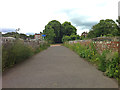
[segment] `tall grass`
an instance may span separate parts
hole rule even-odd
[[[45,44],[38,46],[40,47],[34,48],[33,48],[29,45],[25,45],[23,41],[19,40],[14,41],[16,42],[11,43],[7,43],[2,46],[2,68],[3,72],[5,69],[10,67],[16,64],[18,64],[18,63],[23,61],[35,54],[45,49],[49,46],[46,42]]]

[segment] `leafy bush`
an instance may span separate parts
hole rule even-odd
[[[63,36],[62,41],[62,42],[66,42],[67,41],[80,39],[80,36],[79,35],[75,35],[73,34],[69,36]]]
[[[98,69],[104,72],[106,71],[106,55],[108,51],[104,50],[106,51],[101,52],[103,53],[97,58],[99,58],[99,62]]]
[[[65,36],[62,38],[62,42],[65,42],[70,40],[70,36]]]
[[[114,52],[116,53],[113,53],[112,57],[107,60],[107,64],[106,67],[107,65],[106,70],[106,75],[110,77],[113,77],[118,79],[120,76],[119,72],[118,74],[119,66],[120,58],[118,52]]]

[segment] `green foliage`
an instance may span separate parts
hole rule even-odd
[[[46,49],[49,45],[47,43],[40,45],[40,47],[39,48],[35,48],[35,49],[30,46],[24,44],[24,42],[18,39],[13,43],[6,43],[6,44],[2,46],[2,67],[3,71],[7,68],[8,68],[16,64],[25,60],[31,56],[39,52],[44,49]]]
[[[80,36],[78,35],[73,35],[73,34],[69,36],[64,36],[63,35],[62,42],[66,42],[67,41],[80,39]]]
[[[66,23],[65,21],[62,25],[62,32],[61,30],[63,37],[65,35],[69,36],[73,34],[76,35],[76,33],[77,29],[72,25],[71,24],[71,23],[66,21]]]
[[[113,37],[113,35],[111,34],[108,34],[103,36],[107,37]]]
[[[52,43],[56,42],[54,43],[62,42],[61,39],[62,39],[61,34],[61,23],[60,22],[56,20],[53,20],[51,21],[46,25],[44,31],[43,29],[43,33],[47,36],[46,37],[45,36],[46,40],[53,42]]]
[[[98,69],[104,72],[106,71],[106,54],[109,52],[106,50],[104,51],[103,51],[101,55],[98,57],[100,61],[98,62],[100,62],[98,66]]]
[[[118,23],[118,27],[120,30],[120,16],[117,17],[119,18],[115,21]]]
[[[119,53],[117,52],[112,52],[109,50],[105,50],[100,54],[96,51],[94,43],[91,43],[87,46],[81,45],[80,43],[70,44],[66,42],[65,41],[64,46],[65,46],[71,49],[77,53],[77,54],[83,58],[87,59],[89,61],[98,66],[98,69],[104,72],[105,74],[106,75],[110,77],[112,77],[118,79],[120,78],[120,73],[118,71],[120,68],[120,64],[119,66],[120,60]]]
[[[48,25],[50,25],[54,30],[55,35],[54,42],[56,43],[61,42],[61,37],[62,39],[61,34],[61,23],[60,22],[56,20],[53,20],[49,22]]]
[[[45,28],[46,29],[42,32],[46,35],[45,39],[50,43],[54,43],[54,39],[56,35],[55,36],[54,30],[50,25],[46,25]]]
[[[25,34],[21,34],[23,33],[19,34],[19,38],[24,39],[22,40],[26,40],[28,36]]]
[[[30,35],[28,36],[23,40],[25,40],[27,38],[34,39],[34,36],[36,35]]]
[[[40,44],[40,46],[36,48],[34,52],[35,54],[38,53],[43,50],[48,48],[50,45],[47,43],[42,43],[44,44]]]
[[[70,41],[71,40],[70,36],[65,36],[62,38],[62,42]]]
[[[89,38],[95,38],[96,36],[94,30],[90,30],[90,31],[87,36]]]
[[[19,33],[15,32],[9,32],[5,34],[2,34],[3,37],[14,37],[15,38],[19,36]]]
[[[28,39],[26,38],[34,39],[34,35],[31,35],[27,36],[26,34],[15,32],[9,32],[1,35],[4,37],[9,37],[20,38],[24,40]]]
[[[62,42],[62,38],[66,36],[75,35],[76,35],[76,33],[77,29],[72,25],[71,24],[70,22],[64,22],[61,26],[61,23],[60,22],[56,20],[53,20],[51,21],[46,25],[44,31],[43,29],[43,33],[46,35],[45,39],[50,42],[53,43],[61,43]],[[74,39],[74,36],[73,37]]]
[[[119,36],[120,36],[120,32],[116,23],[111,19],[107,19],[105,20],[100,20],[100,22],[92,27],[91,31],[88,33],[87,37],[90,38],[98,37],[106,35]]]
[[[7,67],[13,66],[15,64],[20,62],[29,57],[33,55],[32,48],[24,45],[22,41],[18,40],[14,43],[10,44],[9,44],[5,46],[3,46],[2,51],[3,52],[2,55],[2,61],[3,69]]]
[[[74,44],[71,45],[66,43],[65,46],[68,46],[66,47],[70,48],[76,52],[83,58],[88,58],[86,59],[91,60],[94,55],[95,55],[96,51],[94,47],[93,48],[93,44],[89,45],[92,47],[86,46],[84,46],[78,43]]]
[[[16,58],[15,63],[15,64],[20,62],[25,59],[26,59],[31,56],[33,55],[32,48],[32,47],[22,44],[24,43],[18,40],[17,42],[16,40],[14,47],[12,47],[12,52],[13,54],[11,55],[15,55],[12,57],[16,57],[15,60]]]
[[[79,35],[75,35],[73,34],[71,35],[70,36],[71,40],[75,40],[80,39]]]
[[[111,54],[111,57],[107,59],[107,63],[106,67],[107,65],[106,70],[106,74],[107,76],[117,78],[117,79],[120,78],[120,74],[118,73],[119,67],[120,58],[118,52],[115,52],[115,54],[114,52],[112,56]],[[109,53],[108,56],[110,55]]]

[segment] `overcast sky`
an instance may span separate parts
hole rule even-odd
[[[2,32],[9,32],[13,31],[17,28],[18,28],[22,29],[18,32],[27,34],[34,33],[39,33],[39,32],[44,30],[45,25],[50,21],[53,20],[57,20],[61,22],[62,24],[64,21],[68,21],[70,22],[77,28],[77,32],[79,35],[84,31],[89,31],[92,26],[99,22],[99,20],[104,19],[111,19],[116,20],[118,17],[118,1],[120,0],[0,0],[0,30],[2,30]]]

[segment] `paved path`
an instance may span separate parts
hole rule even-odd
[[[34,56],[28,60],[20,64],[15,66],[15,67],[10,69],[3,73],[3,88],[47,88],[45,87],[50,88],[117,88],[118,86],[116,81],[105,76],[104,76],[102,72],[97,70],[97,69],[86,61],[81,58],[75,53],[67,48],[63,46],[59,46],[53,46],[42,52]]]

